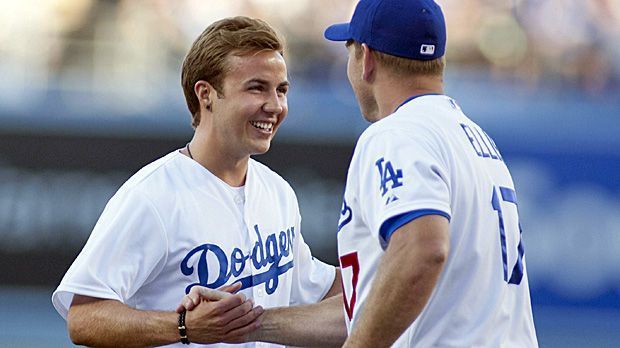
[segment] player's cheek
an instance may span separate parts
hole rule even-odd
[[[286,97],[284,97],[284,101],[282,104],[283,111],[279,117],[278,121],[278,125],[280,125],[285,120],[288,115],[288,106],[287,102]]]

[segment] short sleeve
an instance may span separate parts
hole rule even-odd
[[[93,230],[85,246],[65,275],[52,297],[53,306],[65,319],[74,294],[107,299],[113,299],[131,305],[128,301],[136,292],[154,273],[158,273],[163,266],[166,257],[167,243],[161,219],[150,200],[144,195],[135,190],[125,190],[121,189],[108,203]]]
[[[368,223],[372,233],[376,235],[383,247],[385,248],[394,229],[413,219],[430,214],[441,215],[449,219],[451,214],[450,203],[450,184],[448,166],[440,144],[427,129],[412,134],[404,131],[391,129],[372,135],[359,144],[358,168],[359,178],[360,205],[365,219]]]
[[[295,237],[295,266],[293,270],[293,277],[291,289],[290,305],[297,305],[302,304],[315,303],[323,299],[333,284],[335,277],[335,267],[325,263],[313,257],[309,246],[306,244],[300,231],[300,223],[301,217],[296,225]]]

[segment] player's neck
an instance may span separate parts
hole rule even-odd
[[[378,120],[390,115],[409,98],[419,95],[432,94],[443,94],[443,79],[439,76],[422,76],[411,79],[395,78],[387,78],[377,81],[377,85],[374,90],[378,108]]]
[[[228,153],[217,144],[208,141],[206,137],[200,136],[196,133],[189,145],[193,159],[204,167],[210,172],[232,187],[244,186],[248,166],[249,156],[234,156]],[[184,154],[189,155],[186,151]]]

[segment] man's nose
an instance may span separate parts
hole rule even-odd
[[[286,106],[286,101],[281,97],[277,91],[272,92],[270,96],[263,106],[263,110],[268,113],[273,114],[281,114],[284,109],[285,104]]]

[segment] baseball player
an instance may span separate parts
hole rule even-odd
[[[360,0],[349,23],[331,25],[325,32],[325,38],[334,41],[346,41],[349,53],[347,73],[364,118],[373,123],[359,138],[349,168],[338,230],[338,248],[344,288],[343,298],[349,336],[344,347],[538,347],[533,320],[514,183],[496,144],[484,130],[466,116],[454,100],[443,94],[443,77],[446,30],[442,10],[433,0]]]
[[[236,342],[259,326],[265,308],[317,302],[340,292],[340,277],[333,267],[314,259],[300,232],[300,216],[296,195],[284,179],[249,156],[266,152],[277,130],[287,115],[287,73],[281,40],[269,25],[262,21],[245,17],[223,19],[211,25],[194,42],[183,64],[182,83],[195,131],[194,137],[189,144],[144,167],[129,179],[109,201],[84,248],[66,274],[52,297],[55,308],[67,321],[71,339],[78,344],[93,346],[149,346],[173,344]],[[235,294],[213,291],[219,301],[203,302],[191,311],[174,312],[179,300],[195,286],[211,289],[222,289]],[[247,347],[272,345],[248,343]]]

